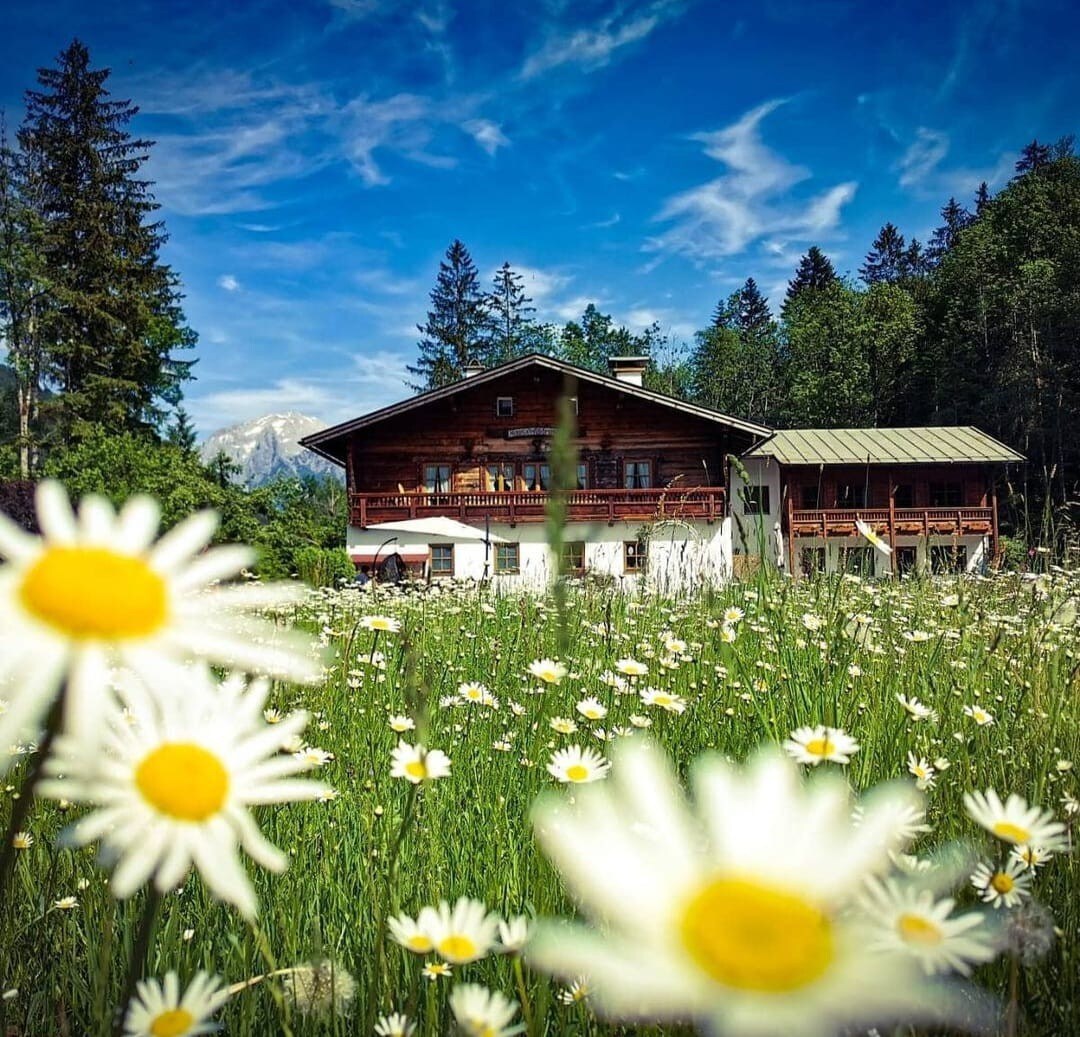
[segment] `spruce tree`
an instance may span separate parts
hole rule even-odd
[[[874,241],[863,265],[860,269],[860,276],[867,285],[882,283],[895,283],[905,276],[907,268],[907,260],[904,237],[895,225],[889,222],[882,227]]]
[[[927,272],[927,260],[921,242],[913,238],[904,253],[903,260],[903,279],[920,278]]]
[[[782,309],[782,315],[786,316],[788,310],[801,293],[807,290],[820,291],[837,281],[837,276],[830,260],[817,246],[812,246],[802,258],[793,278],[789,283]]]
[[[1053,152],[1051,146],[1040,143],[1037,139],[1033,140],[1021,150],[1020,157],[1015,165],[1016,174],[1022,174],[1039,170],[1050,164],[1053,158]]]
[[[174,421],[169,427],[166,438],[167,442],[177,447],[187,455],[194,455],[196,451],[196,445],[197,437],[195,428],[186,410],[182,407],[177,407]]]
[[[139,176],[153,142],[131,136],[127,127],[139,110],[127,100],[112,100],[106,86],[110,70],[91,68],[88,50],[78,39],[59,55],[57,67],[38,69],[39,89],[26,92],[26,117],[18,137],[25,165],[25,184],[39,223],[36,247],[49,278],[47,299],[40,312],[44,378],[58,389],[55,406],[61,436],[83,435],[94,425],[114,431],[156,430],[168,405],[176,403],[192,363],[174,358],[174,351],[192,347],[196,336],[184,324],[176,275],[158,257],[166,236],[149,183]]]
[[[959,204],[955,198],[951,197],[941,211],[942,225],[933,232],[928,251],[928,259],[932,265],[937,265],[948,251],[954,247],[961,231],[971,223],[971,214]]]
[[[419,356],[416,364],[406,369],[417,378],[412,387],[421,391],[450,384],[460,379],[466,366],[481,359],[484,332],[488,324],[486,301],[480,290],[477,268],[464,244],[456,238],[447,249],[445,260],[441,262],[435,286],[430,294],[431,306],[425,324],[417,326],[422,336],[418,344]]]
[[[975,198],[975,217],[982,216],[991,199],[991,196],[986,181],[982,181],[977,190]]]
[[[522,276],[513,270],[507,261],[494,275],[492,291],[486,296],[485,304],[488,317],[488,326],[481,342],[480,359],[486,366],[493,366],[527,354],[535,349],[538,339],[535,323],[531,316],[535,311],[530,297],[526,296]]]
[[[617,325],[611,316],[600,312],[595,304],[589,303],[580,320],[568,322],[562,330],[559,341],[559,357],[569,363],[604,374],[608,373],[607,359],[611,356],[624,355],[649,354],[652,338],[650,332],[638,337],[624,327]]]

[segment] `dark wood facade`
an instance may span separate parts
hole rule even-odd
[[[353,524],[362,527],[373,523],[444,514],[467,521],[543,522],[550,481],[549,452],[560,394],[576,399],[576,446],[580,468],[577,488],[568,501],[569,521],[639,521],[659,515],[715,520],[724,517],[728,455],[747,449],[756,435],[673,401],[662,402],[622,390],[608,381],[585,380],[542,364],[515,367],[500,376],[464,380],[455,391],[344,434],[344,453]]]

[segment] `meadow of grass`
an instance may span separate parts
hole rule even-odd
[[[312,630],[328,653],[325,680],[311,688],[276,684],[269,704],[283,715],[299,707],[313,714],[304,743],[333,755],[317,772],[336,792],[322,801],[260,809],[259,825],[292,859],[288,872],[273,876],[251,867],[261,908],[254,924],[209,896],[195,872],[165,901],[145,959],[148,976],[207,969],[232,984],[325,957],[356,980],[348,1011],[304,1014],[288,995],[289,976],[269,977],[237,993],[219,1015],[227,1034],[367,1034],[378,1014],[405,1011],[424,1035],[450,1033],[449,991],[467,979],[527,1002],[535,1034],[631,1033],[594,1016],[588,997],[575,1002],[562,985],[508,956],[491,955],[434,980],[421,975],[425,962],[385,936],[386,916],[467,895],[506,915],[568,915],[575,909],[533,838],[529,809],[542,791],[573,798],[545,769],[555,749],[580,744],[608,753],[612,740],[648,736],[665,748],[681,773],[706,750],[742,760],[763,742],[781,743],[801,725],[830,724],[857,738],[860,748],[843,771],[857,790],[887,779],[910,780],[908,753],[932,762],[938,771],[927,796],[929,832],[915,842],[915,855],[961,839],[986,859],[1001,859],[1001,848],[964,813],[962,793],[991,787],[1052,809],[1072,833],[1080,816],[1080,709],[1076,701],[1080,650],[1074,597],[1080,588],[1076,574],[1054,572],[1035,579],[1015,576],[868,583],[851,578],[737,583],[676,601],[582,584],[560,600],[462,586],[408,594],[380,588],[319,591],[278,620]],[[108,1034],[136,934],[143,896],[118,904],[92,850],[65,847],[60,833],[78,810],[39,801],[26,827],[33,844],[17,853],[13,903],[0,948],[0,1034]],[[1002,1000],[1018,1002],[1020,1034],[1080,1033],[1080,862],[1065,852],[1036,870],[1032,892],[1053,913],[1057,939],[1041,960],[1020,962],[1008,955],[976,971],[976,982]],[[391,752],[401,738],[444,751],[453,763],[449,776],[417,786],[390,776]],[[623,694],[606,676],[626,657],[649,667]],[[559,684],[542,684],[527,669],[539,659],[562,659],[569,672]],[[634,690],[657,687],[685,701],[684,713],[646,704]],[[463,682],[481,682],[497,702],[470,705],[457,695]],[[22,779],[26,756],[7,775],[1,822]],[[601,720],[587,720],[575,706],[591,694],[609,711]],[[937,717],[916,721],[897,699],[919,698]],[[398,632],[370,630],[361,621],[372,614],[395,618]],[[391,716],[411,716],[418,730],[395,733]],[[575,733],[556,733],[551,720],[573,719]],[[977,723],[972,706],[986,710],[993,723]],[[976,903],[976,892],[962,883],[961,900]],[[633,1033],[689,1032],[643,1027]]]

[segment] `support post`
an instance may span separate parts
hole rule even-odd
[[[891,472],[889,472],[888,523],[888,538],[892,551],[889,556],[890,573],[895,577],[897,569],[897,563],[896,559],[897,549],[895,542],[895,487]]]
[[[789,491],[787,498],[787,528],[786,533],[788,541],[788,546],[789,566],[792,578],[796,580],[799,578],[799,574],[796,563],[794,524],[793,519],[794,503]]]
[[[999,542],[999,533],[998,506],[996,488],[996,482],[991,482],[991,558],[991,564],[996,566],[998,562]]]

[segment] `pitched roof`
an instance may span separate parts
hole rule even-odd
[[[973,426],[940,426],[936,427],[823,429],[800,429],[780,430],[745,453],[745,457],[771,457],[783,464],[864,464],[868,462],[886,464],[969,462],[1012,462],[1025,460],[1022,455]]]
[[[299,441],[301,445],[337,463],[343,463],[342,457],[330,450],[334,441],[382,421],[494,380],[515,371],[535,365],[678,410],[696,417],[734,428],[756,437],[766,436],[772,431],[767,427],[694,404],[540,354],[530,354],[443,387],[437,388],[304,437]]]

